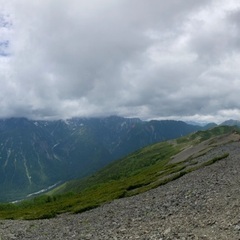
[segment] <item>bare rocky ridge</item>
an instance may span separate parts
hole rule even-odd
[[[187,174],[180,178],[165,185],[133,197],[116,200],[103,206],[84,213],[75,215],[67,214],[61,215],[54,219],[45,220],[23,221],[0,221],[0,240],[19,239],[49,240],[58,239],[102,239],[152,239],[161,240],[179,239],[183,240],[190,239],[227,239],[236,240],[240,238],[240,142],[233,142],[215,148],[207,152],[202,158],[210,159],[214,156],[218,156],[224,153],[229,153],[228,157],[208,166]]]

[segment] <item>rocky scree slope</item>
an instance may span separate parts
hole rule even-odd
[[[225,153],[230,154],[226,158],[187,174],[180,178],[167,184],[139,195],[127,198],[119,199],[95,209],[77,215],[66,214],[60,215],[56,218],[47,220],[21,221],[22,220],[13,221],[9,220],[5,221],[0,221],[0,234],[1,240],[20,239],[48,240],[53,239],[102,239],[154,239],[158,240],[187,239],[231,239],[235,240],[240,239],[240,190],[239,186],[240,182],[240,142],[236,140],[228,142],[223,141],[214,148],[201,155],[194,157],[199,162],[204,162],[217,156],[221,156]]]

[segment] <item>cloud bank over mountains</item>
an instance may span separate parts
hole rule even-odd
[[[239,119],[240,113],[240,2],[236,0],[203,1],[187,0],[152,1],[142,0],[93,0],[88,2],[75,0],[68,1],[58,0],[45,1],[13,0],[0,0],[0,117],[21,116],[38,119],[50,119],[67,118],[75,116],[100,116],[117,114],[127,117],[139,117],[144,119],[157,118],[210,121],[221,121],[231,118]]]

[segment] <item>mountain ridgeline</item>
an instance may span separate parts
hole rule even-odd
[[[104,118],[77,118],[64,121],[36,121],[23,118],[18,118],[4,119],[0,120],[0,201],[12,201],[18,199],[24,198],[29,194],[45,189],[52,185],[71,179],[84,177],[96,171],[109,163],[143,147],[154,143],[171,139],[177,138],[202,129],[200,126],[193,126],[180,121],[142,121],[139,119],[131,119],[112,116]]]

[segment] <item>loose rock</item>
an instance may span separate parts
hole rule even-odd
[[[0,240],[8,240],[13,239],[24,240],[29,239],[36,240],[71,239],[82,240],[89,239],[93,240],[124,239],[158,240],[177,239],[188,240],[192,239],[213,240],[229,239],[234,240],[240,240],[240,143],[236,142],[217,147],[217,148],[210,151],[205,155],[200,157],[210,159],[223,153],[228,152],[229,156],[222,160],[211,165],[190,173],[180,178],[165,185],[136,196],[117,200],[90,211],[75,215],[69,214],[59,215],[57,218],[45,220],[24,221],[20,220],[16,221],[8,220],[4,221],[0,221]]]

